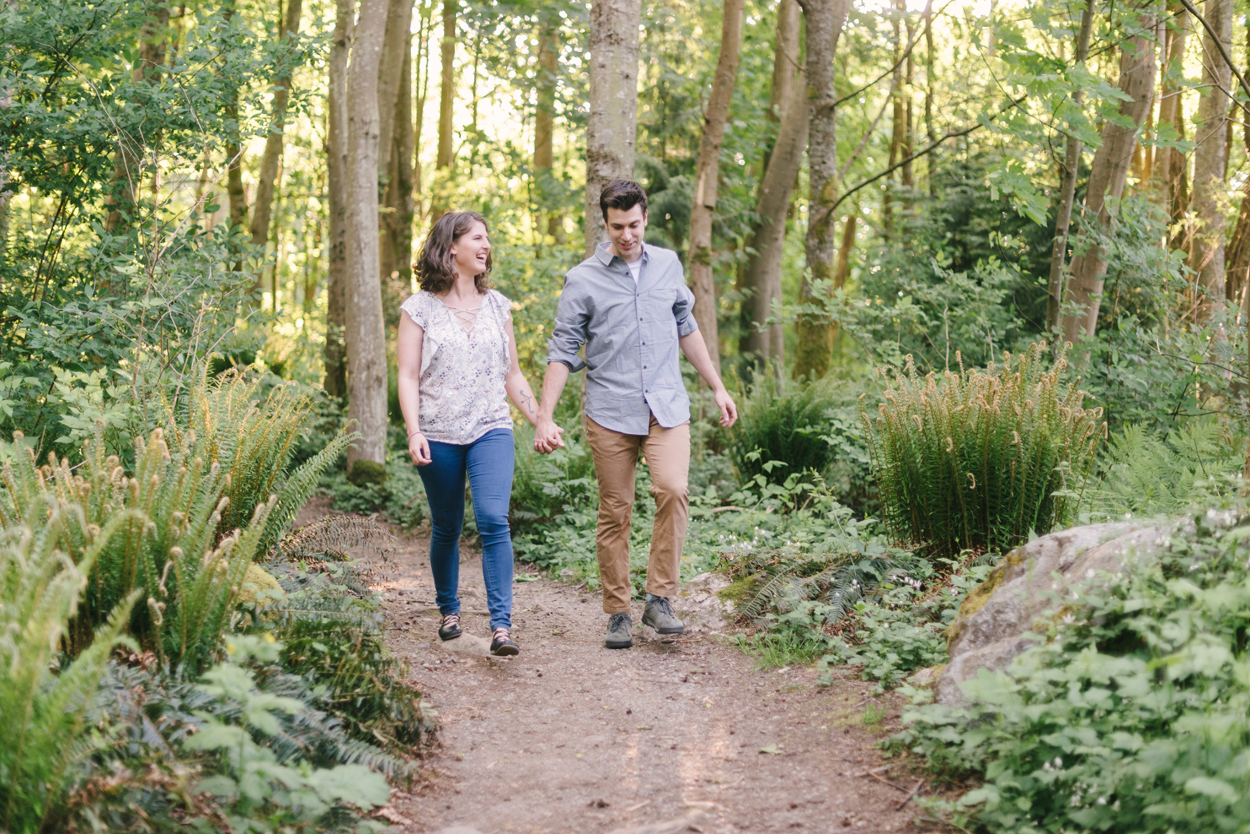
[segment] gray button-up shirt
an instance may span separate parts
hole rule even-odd
[[[685,285],[683,269],[676,253],[660,247],[644,245],[639,279],[636,287],[626,262],[611,252],[608,243],[601,243],[593,255],[566,274],[553,334],[549,342],[549,362],[563,362],[574,372],[587,368],[586,415],[608,429],[631,435],[648,435],[652,413],[660,425],[669,429],[690,420],[690,405],[679,367],[678,339],[698,330],[693,315],[694,296]],[[577,353],[585,344],[585,362]]]

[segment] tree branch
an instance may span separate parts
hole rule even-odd
[[[1225,46],[1208,22],[1198,11],[1189,0],[1179,0],[1185,9],[1199,21],[1215,43],[1222,57],[1231,70],[1233,74],[1238,80],[1240,85],[1245,92],[1250,96],[1250,84],[1233,61]]]
[[[906,49],[896,63],[887,70],[867,84],[835,101],[832,106],[836,107],[874,86],[885,77],[895,72],[910,55],[919,39],[923,29],[918,29],[909,42]],[[949,0],[946,4],[937,11],[938,16],[955,1]]]
[[[948,139],[967,135],[986,125],[986,122],[979,122],[962,130],[948,133],[933,141],[926,147],[850,189],[840,196],[829,209],[830,216],[843,201],[856,192],[897,170],[907,164],[931,152]],[[1022,96],[1012,100],[990,118],[995,118],[1010,109],[1017,107],[1026,100],[1027,96]]]

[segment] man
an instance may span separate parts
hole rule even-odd
[[[678,347],[714,392],[723,428],[731,427],[737,419],[736,406],[720,379],[692,315],[694,297],[685,284],[682,266],[675,252],[642,243],[647,221],[647,199],[641,185],[618,179],[603,188],[600,204],[609,241],[599,245],[590,257],[567,273],[551,340],[535,437],[535,449],[544,454],[564,445],[552,415],[570,374],[586,367],[585,428],[596,469],[600,498],[596,542],[605,613],[610,615],[605,645],[609,648],[631,648],[629,537],[638,456],[641,449],[650,470],[656,513],[650,550],[643,621],[661,634],[679,634],[685,630],[670,604],[677,591],[681,553],[688,522],[688,479],[690,444],[690,405],[679,368]],[[585,344],[584,362],[577,352]]]

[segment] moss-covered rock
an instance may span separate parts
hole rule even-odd
[[[371,485],[385,485],[388,477],[384,464],[362,459],[355,462],[347,474],[347,480],[355,486],[360,487]]]

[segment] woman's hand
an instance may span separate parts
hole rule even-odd
[[[408,437],[409,445],[409,451],[410,457],[416,466],[421,466],[428,465],[432,461],[429,444],[424,435],[419,431],[413,433]]]

